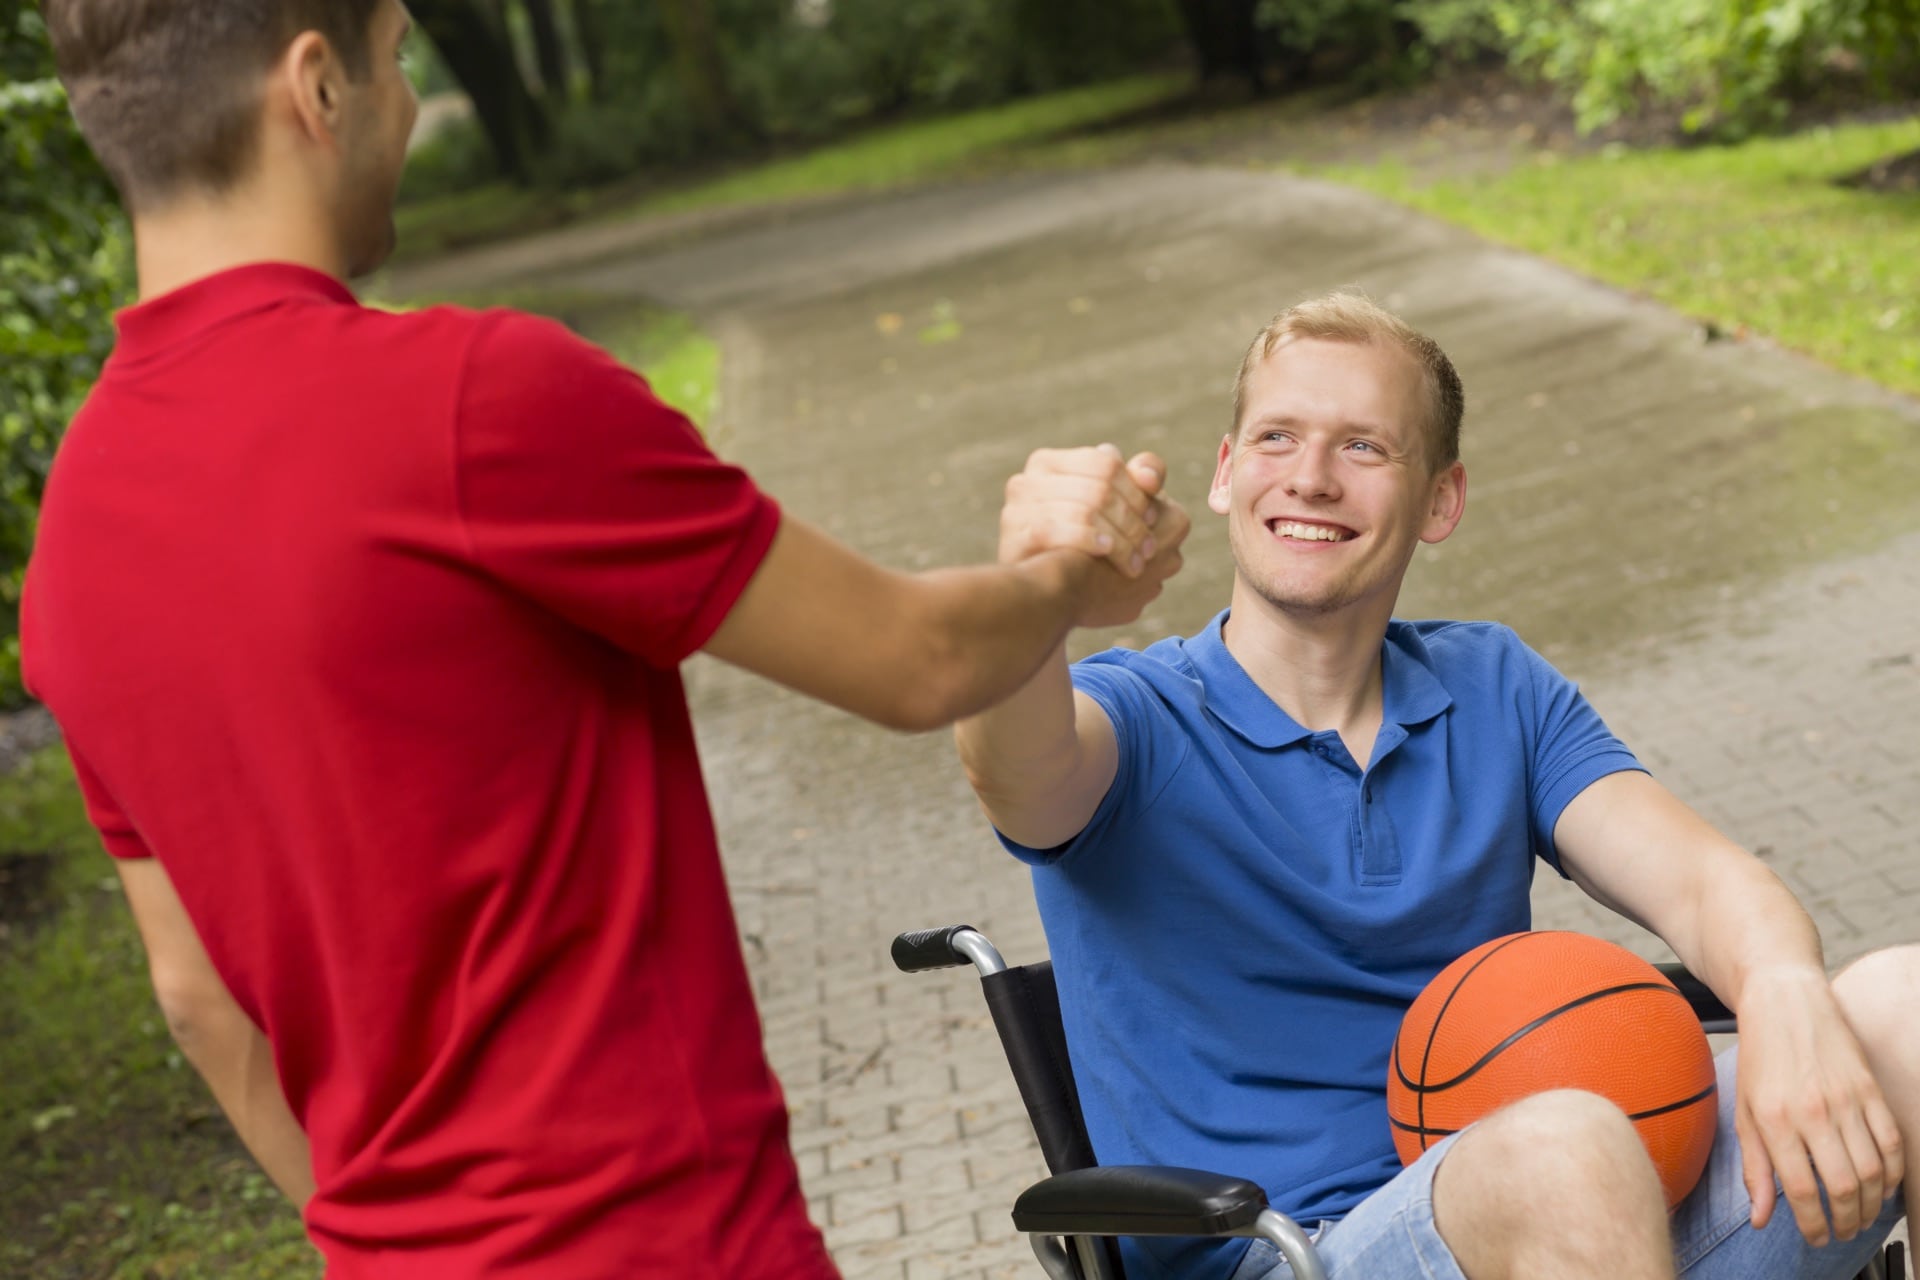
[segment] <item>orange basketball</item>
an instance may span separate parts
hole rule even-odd
[[[1398,1154],[1408,1164],[1447,1135],[1521,1097],[1556,1088],[1582,1089],[1610,1099],[1630,1117],[1654,1160],[1670,1210],[1695,1186],[1705,1166],[1717,1126],[1715,1071],[1705,1034],[1684,997],[1655,967],[1612,943],[1577,933],[1543,931],[1508,935],[1479,946],[1442,970],[1406,1012],[1388,1072],[1388,1109]]]

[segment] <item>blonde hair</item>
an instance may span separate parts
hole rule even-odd
[[[1454,366],[1439,345],[1357,291],[1342,290],[1297,304],[1272,319],[1253,340],[1243,359],[1235,386],[1233,431],[1238,431],[1244,410],[1247,382],[1257,366],[1283,344],[1298,339],[1359,343],[1391,343],[1405,351],[1422,369],[1430,406],[1426,430],[1430,469],[1436,472],[1458,460],[1461,423],[1464,415],[1464,390]]]

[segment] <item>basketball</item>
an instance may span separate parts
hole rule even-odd
[[[1429,1147],[1507,1104],[1541,1091],[1572,1087],[1613,1101],[1633,1122],[1658,1169],[1669,1211],[1694,1187],[1706,1165],[1718,1117],[1714,1066],[1705,1034],[1685,998],[1655,967],[1615,944],[1577,933],[1541,931],[1509,935],[1481,945],[1441,970],[1408,1010],[1394,1046],[1388,1074],[1388,1108],[1394,1140],[1402,1162],[1410,1165]]]

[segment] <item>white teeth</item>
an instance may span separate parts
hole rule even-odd
[[[1288,521],[1277,521],[1274,526],[1274,531],[1278,536],[1302,540],[1335,541],[1343,541],[1348,536],[1337,530],[1329,527]]]

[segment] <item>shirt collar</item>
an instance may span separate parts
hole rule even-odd
[[[1260,748],[1282,748],[1313,734],[1281,709],[1252,679],[1225,645],[1223,628],[1231,610],[1222,610],[1201,633],[1186,641],[1184,649],[1205,687],[1207,708],[1249,743]],[[1382,646],[1384,723],[1407,727],[1433,719],[1448,709],[1454,701],[1428,664],[1417,637],[1400,635],[1404,624],[1391,624]]]
[[[357,301],[344,283],[312,268],[290,263],[270,262],[240,266],[205,277],[122,310],[113,317],[119,338],[114,352],[121,362],[149,357],[216,325],[290,300],[304,299],[352,305]]]

